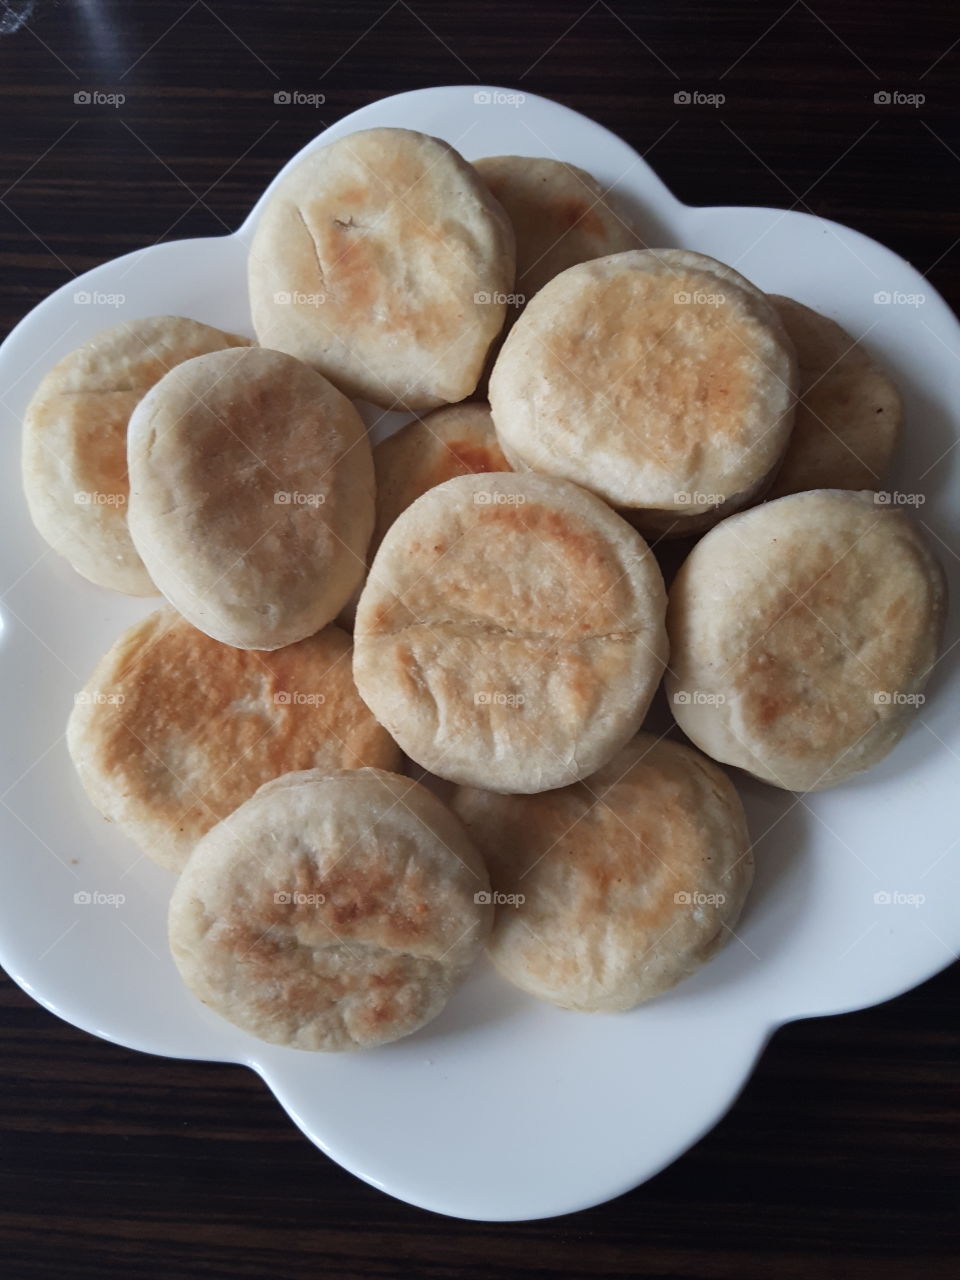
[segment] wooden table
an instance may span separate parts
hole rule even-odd
[[[549,6],[341,0],[329,4],[60,0],[0,2],[0,29],[27,24],[0,36],[0,332],[73,274],[153,241],[233,230],[277,167],[326,124],[383,95],[434,84],[485,81],[553,96],[616,130],[648,157],[679,197],[693,203],[793,206],[847,222],[905,255],[951,300],[959,298],[956,10],[944,0],[697,4],[560,0]],[[444,1220],[390,1200],[325,1160],[289,1123],[259,1081],[241,1068],[153,1059],[99,1042],[54,1019],[8,981],[2,986],[0,1272],[11,1280],[87,1277],[507,1277],[515,1274],[761,1280],[927,1278],[957,1275],[959,970],[955,967],[899,1001],[866,1012],[788,1027],[776,1035],[742,1098],[716,1130],[668,1171],[612,1204],[569,1218],[514,1226]],[[725,94],[721,108],[675,105],[680,90]],[[325,94],[324,106],[275,104],[276,91]],[[920,107],[874,103],[875,92],[925,94]],[[125,94],[121,107],[74,101],[76,93]]]

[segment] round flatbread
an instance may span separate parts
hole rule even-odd
[[[177,884],[169,908],[169,938],[174,960],[192,993],[223,1017],[262,1040],[299,1049],[331,1051],[373,1047],[407,1036],[438,1015],[484,944],[492,914],[486,869],[458,820],[425,787],[392,773],[364,769],[325,776],[319,771],[291,774],[266,785],[200,842]]]
[[[226,348],[247,346],[250,340],[180,316],[154,316],[129,320],[101,332],[59,361],[44,377],[28,405],[24,420],[22,466],[24,490],[32,519],[40,535],[84,577],[101,586],[141,597],[158,593],[134,547],[127,526],[127,429],[130,416],[140,399],[174,366],[200,355]]]
[[[192,624],[214,638],[239,648],[273,650],[311,635],[333,619],[362,580],[374,516],[374,477],[371,451],[362,420],[349,400],[313,369],[280,352],[251,348],[203,356],[172,369],[138,405],[129,424],[130,529],[135,545],[161,592]]]
[[[874,493],[821,489],[783,497],[727,519],[698,542],[672,583],[668,616],[672,663],[665,682],[675,718],[690,739],[713,758],[742,768],[765,781],[796,792],[831,787],[882,759],[900,739],[922,699],[921,692],[936,655],[943,622],[944,584],[942,571],[917,529],[900,510],[877,504]]]
[[[520,306],[557,274],[578,263],[642,247],[638,234],[631,226],[624,210],[619,208],[613,195],[585,170],[558,160],[521,156],[494,156],[474,160],[474,167],[510,219],[516,238],[516,282],[514,290]]]
[[[429,409],[467,397],[478,383],[488,349],[502,327],[514,276],[514,235],[506,215],[472,167],[445,141],[409,130],[380,128],[353,133],[309,154],[281,179],[263,208],[250,249],[249,278],[252,315],[259,342],[305,360],[348,394],[388,408]]]
[[[372,546],[375,550],[389,526],[413,501],[429,489],[458,475],[507,471],[511,469],[499,446],[488,405],[469,402],[439,409],[420,420],[414,420],[375,446],[373,451],[377,490],[377,519]]]
[[[799,371],[799,399],[792,435],[782,464],[768,495],[773,497],[820,488],[876,489],[881,486],[896,447],[902,423],[902,402],[895,384],[849,333],[831,320],[789,298],[771,295],[770,300],[777,310],[797,352]]]
[[[540,795],[508,796],[472,789],[459,789],[452,803],[490,869],[496,917],[487,950],[499,972],[516,986],[566,1008],[589,1012],[628,1010],[670,988],[708,961],[730,937],[753,878],[753,861],[743,808],[732,784],[715,764],[690,748],[643,733],[586,781]]]
[[[450,781],[507,792],[535,792],[565,785],[598,769],[639,729],[668,656],[663,626],[664,590],[659,568],[642,538],[599,499],[567,482],[532,474],[463,475],[427,491],[394,522],[379,548],[359,602],[355,627],[354,674],[362,698],[407,754],[424,768]]]
[[[266,654],[225,647],[198,631],[170,609],[162,609],[124,632],[101,660],[75,703],[67,728],[67,745],[86,793],[97,809],[132,837],[153,860],[175,869],[182,868],[198,839],[269,780],[296,769],[399,768],[400,751],[360,700],[351,677],[351,638],[332,626],[297,644]]]
[[[752,501],[769,484],[786,448],[793,419],[796,375],[793,347],[772,305],[758,289],[731,268],[701,255],[679,250],[626,252],[568,268],[535,295],[509,334],[490,377],[490,401],[500,443],[512,465],[576,481],[658,532],[664,521],[693,527]]]

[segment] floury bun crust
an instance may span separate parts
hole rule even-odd
[[[373,543],[376,549],[389,526],[417,498],[429,489],[458,475],[512,470],[499,447],[488,405],[475,402],[467,402],[439,409],[420,420],[414,420],[375,446],[373,452],[377,486],[377,520]]]
[[[133,838],[153,860],[179,870],[203,834],[253,794],[262,783],[296,769],[399,768],[400,750],[373,718],[355,690],[351,672],[352,645],[349,637],[333,625],[297,644],[266,654],[225,647],[192,627],[171,609],[159,610],[123,633],[101,660],[75,703],[67,728],[68,747],[84,789],[96,808]]]
[[[273,650],[311,635],[334,618],[363,578],[375,511],[372,454],[363,423],[352,403],[316,371],[281,352],[252,348],[200,357],[170,371],[137,406],[129,425],[130,529],[136,547],[163,595],[195,626],[218,641],[240,648]]]
[[[599,769],[638,729],[661,676],[668,651],[663,623],[665,594],[659,568],[641,536],[597,498],[567,482],[530,473],[458,476],[426,492],[395,521],[378,550],[358,606],[355,628],[354,674],[361,697],[416,763],[449,781],[506,792],[535,792],[565,785]]]
[[[916,528],[900,510],[877,504],[873,493],[821,489],[787,496],[729,518],[698,542],[673,581],[668,616],[672,663],[665,682],[676,720],[692,742],[715,759],[738,766],[771,784],[795,791],[823,790],[876,763],[896,745],[916,711],[916,699],[936,658],[944,611],[944,574]]]
[[[882,485],[896,446],[903,419],[901,396],[892,381],[850,334],[831,320],[789,298],[771,295],[770,299],[780,315],[797,352],[799,368],[799,396],[794,427],[784,460],[768,495],[772,497],[819,488],[876,489]]]
[[[516,280],[514,292],[528,300],[553,277],[569,267],[585,261],[642,247],[638,236],[615,204],[612,196],[588,173],[574,165],[551,159],[522,156],[484,157],[473,162],[478,173],[507,213],[516,234]]]
[[[319,771],[295,773],[269,783],[201,841],[178,882],[170,904],[169,937],[174,959],[186,984],[198,998],[228,1020],[265,1041],[306,1050],[334,1051],[375,1046],[409,1035],[437,1015],[483,946],[492,918],[487,871],[459,821],[426,788],[392,773],[368,769],[324,775]]]
[[[665,991],[700,967],[730,938],[753,878],[753,862],[743,809],[734,787],[717,766],[690,748],[642,733],[587,781],[536,796],[507,796],[471,789],[459,789],[452,803],[487,862],[498,903],[488,950],[497,969],[507,980],[540,998],[580,1011],[624,1011]]]
[[[41,536],[83,576],[99,586],[144,597],[158,592],[134,547],[127,526],[127,430],[129,418],[141,397],[178,363],[213,351],[249,345],[249,340],[179,316],[154,316],[129,320],[105,330],[60,360],[45,376],[31,399],[24,420],[22,468],[25,494],[33,522]]]
[[[701,255],[677,249],[622,253],[573,266],[553,279],[533,298],[509,334],[490,378],[490,401],[500,443],[511,464],[578,482],[655,532],[666,524],[680,533],[749,503],[768,486],[787,446],[793,419],[797,370],[793,347],[773,306],[759,290],[731,268]]]
[[[349,134],[307,156],[278,184],[262,213],[252,242],[249,263],[250,300],[258,341],[306,361],[348,394],[388,408],[399,406],[418,411],[461,400],[476,389],[488,350],[505,322],[506,296],[513,288],[515,259],[514,234],[506,215],[472,167],[447,142],[412,131],[380,128]]]

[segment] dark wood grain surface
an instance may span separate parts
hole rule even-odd
[[[0,0],[0,333],[72,275],[152,241],[233,230],[277,167],[326,124],[383,95],[434,84],[485,81],[552,96],[610,126],[645,154],[681,199],[698,204],[764,204],[802,208],[848,223],[908,257],[955,305],[960,294],[957,6],[949,2],[637,3],[573,0],[522,9],[514,3],[339,3],[49,0]],[[0,1272],[11,1280],[83,1277],[505,1277],[519,1274],[712,1280],[945,1278],[958,1275],[959,975],[956,966],[905,997],[874,1010],[786,1027],[775,1036],[743,1096],[718,1128],[668,1171],[614,1203],[568,1218],[530,1224],[486,1225],[445,1220],[391,1200],[339,1170],[296,1131],[258,1080],[241,1068],[153,1059],[97,1041],[54,1019],[8,981],[0,989]],[[721,108],[675,105],[680,89],[726,95]],[[277,105],[277,90],[325,94],[323,107]],[[892,90],[926,97],[919,107],[877,104],[874,94]],[[75,102],[75,93],[124,93],[122,107]]]

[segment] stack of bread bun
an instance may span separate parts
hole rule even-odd
[[[509,155],[468,162],[444,141],[398,128],[353,133],[308,154],[273,188],[248,249],[253,340],[175,315],[129,320],[90,339],[45,374],[24,420],[24,486],[37,531],[94,585],[164,602],[118,638],[96,667],[68,722],[68,748],[90,801],[177,878],[170,903],[169,944],[186,985],[215,1012],[266,1041],[314,1051],[376,1046],[413,1032],[437,1015],[484,947],[504,979],[567,1010],[628,1011],[692,974],[734,934],[754,870],[737,771],[797,793],[837,785],[886,756],[907,728],[936,655],[943,611],[942,572],[918,529],[898,507],[878,501],[902,425],[898,390],[853,335],[795,300],[768,295],[732,267],[688,248],[649,248],[614,193],[572,164]],[[374,447],[356,402],[409,420]],[[644,722],[662,683],[676,723],[663,735]],[[687,553],[668,593],[657,556],[678,537]]]

